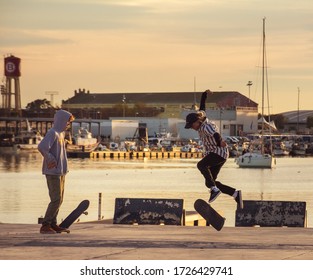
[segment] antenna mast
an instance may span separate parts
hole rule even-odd
[[[46,91],[45,93],[46,95],[50,95],[50,101],[52,106],[54,106],[54,95],[58,95],[59,94],[58,91]]]

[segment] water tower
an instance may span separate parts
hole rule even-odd
[[[12,55],[4,58],[4,67],[5,81],[5,85],[1,87],[2,102],[2,106],[5,111],[9,113],[13,111],[16,113],[20,114],[21,110],[21,103],[20,86],[19,77],[21,76],[20,67],[21,59]]]

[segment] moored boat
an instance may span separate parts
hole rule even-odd
[[[14,138],[14,146],[17,150],[26,151],[37,151],[38,145],[41,141],[43,139],[43,135],[42,137],[39,132],[33,131],[23,131],[20,133],[15,137]]]
[[[252,153],[248,152],[243,155],[238,157],[236,160],[237,165],[241,167],[245,167],[250,168],[248,167],[255,168],[272,168],[276,163],[276,159],[272,156],[269,154],[256,153],[254,152]]]
[[[245,153],[237,158],[236,162],[239,167],[262,168],[272,168],[276,163],[276,161],[272,154],[272,145],[271,136],[269,139],[270,143],[269,143],[267,151],[265,151],[264,134],[265,125],[264,112],[264,102],[265,80],[265,71],[267,67],[265,52],[265,18],[263,18],[263,36],[262,40],[263,44],[262,61],[262,103],[261,126],[260,147],[259,151],[253,151]],[[271,134],[271,126],[269,132]]]
[[[95,150],[98,146],[100,142],[99,143],[98,139],[93,137],[91,132],[90,132],[85,128],[80,128],[77,134],[75,134],[66,146],[67,152],[91,152]]]
[[[1,135],[0,146],[0,152],[4,153],[15,153],[21,151],[35,151],[37,152],[38,145],[43,138],[43,137],[38,131],[33,129],[30,125],[28,121],[27,119],[26,122],[27,126],[26,130],[21,130],[14,134]]]

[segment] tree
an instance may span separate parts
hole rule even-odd
[[[55,110],[56,110],[47,99],[37,99],[27,104],[26,109],[27,110],[23,110],[23,115],[26,117],[53,117]]]
[[[39,111],[47,109],[54,109],[54,108],[51,104],[47,99],[36,99],[36,100],[31,102],[27,104],[26,109],[32,111]]]
[[[312,128],[313,126],[313,116],[308,116],[307,119],[307,128]]]
[[[283,128],[284,130],[284,127],[287,121],[286,116],[285,118],[282,114],[278,114],[276,115],[272,115],[270,119],[274,121],[277,128],[278,129],[282,130]]]

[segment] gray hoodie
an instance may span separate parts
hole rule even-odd
[[[55,114],[53,127],[48,131],[43,140],[39,143],[38,148],[39,152],[42,154],[43,158],[42,173],[48,175],[65,175],[68,171],[67,163],[67,159],[64,136],[65,136],[64,130],[65,132],[67,125],[67,123],[72,115],[72,114],[67,111],[63,110],[58,110]],[[47,165],[53,163],[57,166],[49,169]]]

